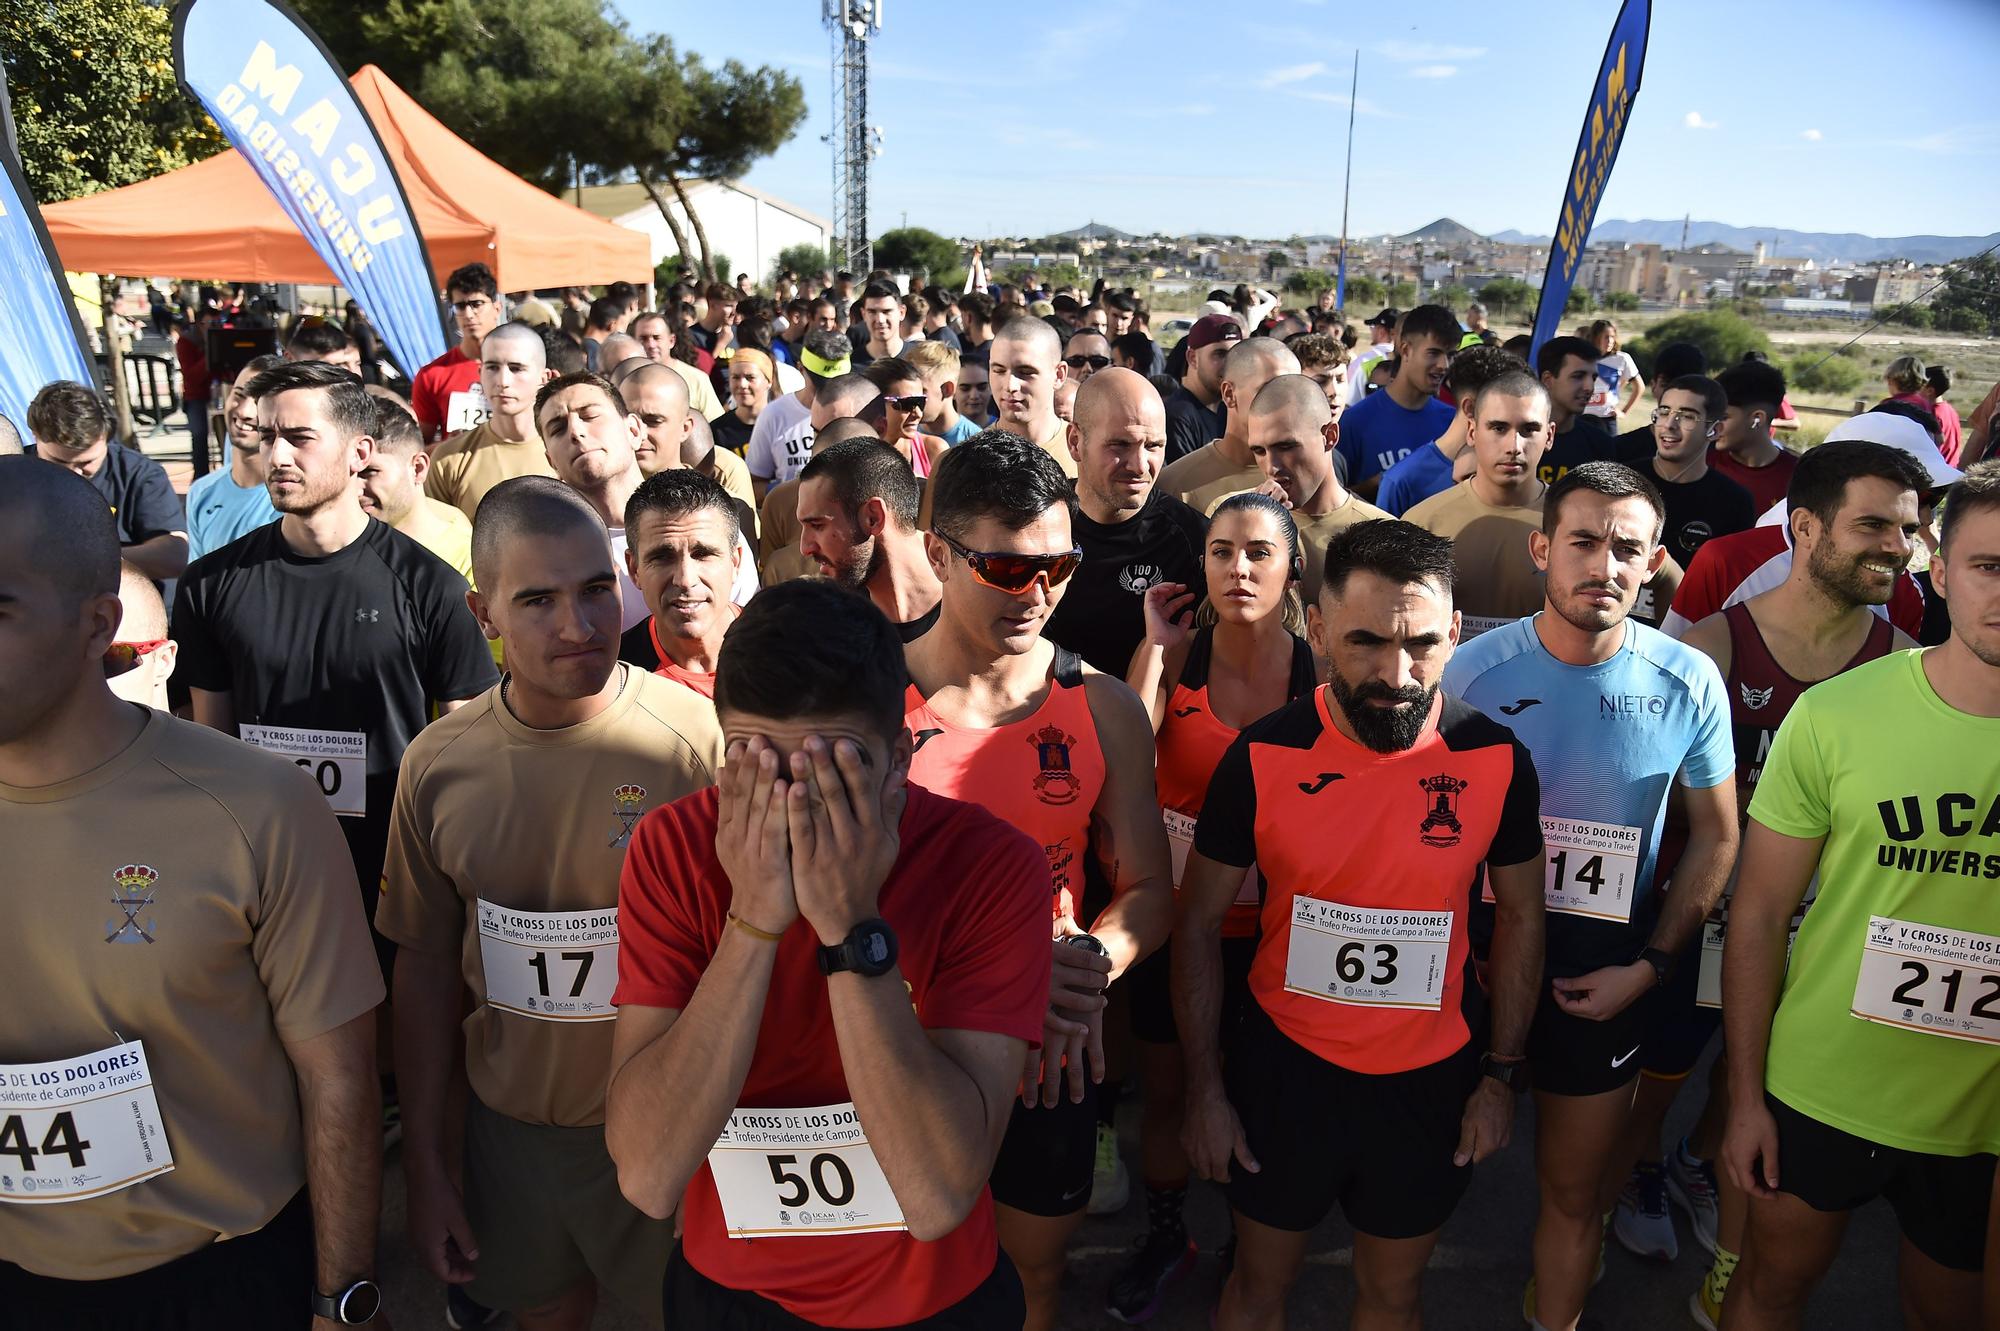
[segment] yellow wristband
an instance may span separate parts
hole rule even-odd
[[[726,916],[732,925],[759,940],[773,943],[781,941],[783,934],[764,930],[750,923],[731,911]]]

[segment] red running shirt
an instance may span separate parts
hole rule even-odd
[[[913,786],[900,827],[901,851],[879,896],[879,913],[898,934],[900,971],[923,1027],[991,1032],[1040,1044],[1052,963],[1045,907],[1046,868],[1036,846],[985,811]],[[728,1238],[712,1173],[705,1162],[690,1181],[681,1209],[684,1252],[695,1270],[727,1287],[755,1292],[815,1325],[841,1328],[898,1325],[927,1318],[963,1299],[992,1272],[998,1250],[990,1194],[984,1192],[966,1220],[946,1238],[926,1243],[899,1231],[744,1240]],[[627,851],[621,880],[619,976],[613,1003],[680,1010],[690,1001],[725,929],[733,891],[714,853],[719,793],[713,787],[651,812],[639,822]],[[753,1057],[739,1100],[743,1108],[807,1107],[850,1102],[813,928],[800,919],[786,932],[778,950]]]
[[[905,721],[916,742],[910,780],[933,791],[979,804],[1035,839],[1046,855],[1054,918],[1075,917],[1082,894],[1090,817],[1105,783],[1106,765],[1084,686],[1081,657],[1057,647],[1048,697],[1030,717],[991,729],[954,726],[938,717],[913,684],[908,693]]]

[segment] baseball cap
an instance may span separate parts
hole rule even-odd
[[[1888,412],[1872,411],[1846,419],[1827,434],[1826,441],[1859,440],[1884,444],[1907,452],[1922,466],[1936,487],[1948,486],[1962,479],[1963,472],[1946,461],[1928,432],[1920,424],[1908,417]]]
[[[1243,328],[1231,315],[1209,314],[1198,320],[1189,331],[1185,340],[1189,351],[1198,350],[1215,343],[1242,340]]]
[[[1374,317],[1366,321],[1365,326],[1387,326],[1392,327],[1399,322],[1402,313],[1393,307],[1386,307]]]

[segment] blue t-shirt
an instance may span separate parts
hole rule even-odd
[[[1453,483],[1453,463],[1444,457],[1433,441],[1415,449],[1384,472],[1374,503],[1378,507],[1398,518],[1421,501],[1452,487]]]
[[[193,481],[186,498],[189,557],[191,562],[277,519],[278,515],[271,503],[265,487],[244,488],[236,485],[226,464]]]
[[[955,424],[941,432],[941,436],[949,446],[957,446],[981,431],[982,427],[961,414]]]
[[[1346,481],[1354,487],[1385,471],[1418,448],[1441,437],[1452,425],[1456,409],[1433,397],[1415,410],[1404,409],[1385,389],[1368,395],[1345,411],[1341,418],[1338,450],[1346,462]]]
[[[1735,758],[1725,686],[1710,658],[1643,624],[1627,620],[1622,648],[1610,660],[1589,667],[1557,661],[1540,642],[1534,616],[1528,616],[1481,635],[1457,650],[1441,677],[1443,689],[1507,725],[1532,753],[1540,780],[1546,856],[1548,973],[1568,976],[1632,960],[1649,938],[1659,907],[1653,879],[1670,780],[1696,790],[1733,781]]]

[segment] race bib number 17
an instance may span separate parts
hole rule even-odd
[[[866,1139],[853,1103],[807,1108],[740,1108],[733,1112],[708,1157],[729,1237],[748,1239],[892,1231],[907,1228],[900,1207]]]
[[[60,1203],[112,1193],[174,1168],[141,1042],[131,1041],[76,1058],[36,1064],[0,1065],[0,1203]]]
[[[477,902],[482,964],[490,1006],[522,1016],[551,1021],[610,1021],[617,1015],[610,1000],[616,988],[618,951],[618,913],[615,907],[596,910],[533,912],[510,909],[482,899]]]
[[[2000,937],[1876,916],[1870,918],[1851,1010],[1858,1018],[1940,1036],[2000,1045]]]

